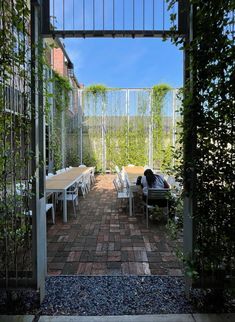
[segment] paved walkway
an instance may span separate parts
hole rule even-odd
[[[173,252],[174,248],[174,244],[166,234],[166,230],[164,225],[153,222],[147,230],[141,208],[137,202],[136,211],[136,216],[129,217],[125,201],[122,203],[116,199],[116,193],[113,186],[114,175],[98,175],[95,184],[85,199],[80,196],[78,216],[75,220],[71,206],[67,224],[62,224],[62,216],[59,208],[57,211],[55,225],[48,225],[48,274],[53,275],[165,275],[178,276],[182,276],[181,266]]]
[[[37,317],[32,316],[0,316],[0,322],[235,322],[235,314],[161,314],[159,315],[144,315],[114,316],[42,316],[38,319]]]

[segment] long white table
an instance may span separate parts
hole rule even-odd
[[[50,177],[46,180],[46,192],[49,193],[62,193],[63,195],[63,222],[66,223],[67,221],[67,202],[66,197],[67,189],[73,185],[74,183],[79,181],[83,179],[83,176],[91,172],[93,168],[91,167],[74,167],[64,172],[54,176]]]
[[[127,182],[129,186],[130,191],[129,196],[129,215],[132,216],[133,216],[133,199],[132,201],[133,196],[133,192],[137,191],[138,187],[137,185],[136,187],[136,181],[138,176],[143,176],[144,172],[144,167],[140,166],[125,166],[127,167],[123,167],[123,171],[125,174]]]

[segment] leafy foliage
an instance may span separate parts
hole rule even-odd
[[[59,111],[65,111],[68,109],[69,105],[70,93],[72,89],[72,87],[67,77],[62,76],[57,73],[58,72],[53,71],[54,76],[51,80],[54,84],[55,89],[54,92],[55,106],[58,112]]]
[[[166,139],[163,127],[163,118],[162,113],[164,102],[166,95],[171,89],[170,85],[165,84],[161,84],[153,86],[151,110],[153,121],[153,148],[154,154],[153,158],[154,162],[154,169],[161,169],[165,167],[169,167],[172,162],[171,147],[171,141],[166,142]],[[171,137],[171,131],[170,133],[170,139]],[[167,150],[167,155],[166,153]]]
[[[88,86],[85,90],[88,95],[89,95],[89,93],[95,96],[102,95],[100,96],[105,96],[106,93],[108,88],[105,85],[101,84],[95,84]]]
[[[69,108],[70,98],[72,90],[72,87],[68,78],[63,76],[56,72],[51,70],[50,66],[47,63],[45,57],[45,49],[42,57],[44,64],[43,80],[44,84],[44,109],[46,116],[46,120],[50,130],[49,145],[50,152],[52,156],[54,172],[62,167],[62,159],[63,153],[62,149],[63,143],[63,138],[66,134],[66,129],[63,123],[63,118],[65,123],[67,119],[67,112]],[[53,76],[45,76],[45,70]],[[55,106],[55,111],[53,111],[53,106]]]
[[[235,2],[231,0],[226,1],[218,0],[191,0],[190,3],[193,7],[193,37],[189,43],[179,38],[174,39],[175,43],[182,45],[189,57],[189,69],[185,71],[191,75],[186,84],[185,90],[183,115],[184,119],[183,124],[184,128],[181,138],[183,145],[184,164],[181,170],[185,183],[185,192],[193,198],[193,229],[194,233],[193,248],[193,260],[201,281],[209,278],[213,284],[219,278],[221,283],[235,275],[235,237],[234,233],[235,225],[235,183],[234,162],[235,156],[234,135],[235,105],[234,42],[234,18]]]
[[[29,215],[29,205],[33,196],[31,179],[32,175],[29,165],[32,161],[31,140],[31,118],[34,111],[30,98],[31,72],[29,57],[30,51],[28,44],[29,37],[28,33],[29,17],[29,9],[24,0],[12,1],[11,2],[0,0],[1,21],[0,38],[0,134],[1,141],[0,148],[0,246],[1,250],[0,257],[0,278],[4,279],[7,287],[10,277],[15,279],[17,287],[17,281],[20,271],[22,276],[27,276],[27,273],[32,270],[32,260],[31,256],[32,244],[32,232],[31,219]]]
[[[167,93],[171,90],[170,86],[164,84],[154,86],[153,90],[146,89],[142,91],[126,91],[115,89],[109,89],[101,85],[93,85],[85,89],[83,103],[85,119],[84,136],[84,154],[88,155],[90,150],[91,156],[96,163],[96,167],[101,170],[107,169],[114,170],[115,165],[122,166],[126,164],[144,165],[149,163],[150,148],[155,150],[154,156],[155,160],[154,166],[164,168],[172,166],[172,155],[171,151],[172,139],[172,128],[168,129],[162,115]],[[150,133],[149,125],[153,123],[153,129]]]

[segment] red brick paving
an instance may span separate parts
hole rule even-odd
[[[173,251],[174,244],[167,235],[165,227],[166,226],[151,222],[148,230],[140,207],[137,203],[136,211],[139,206],[139,213],[133,217],[129,217],[128,208],[125,204],[116,199],[116,194],[112,182],[115,175],[99,175],[89,194],[84,198],[79,198],[79,208],[77,218],[73,218],[73,210],[69,207],[68,224],[62,224],[62,215],[58,206],[58,211],[56,215],[56,224],[53,225],[48,222],[48,275],[106,275],[169,275],[178,276],[182,275],[181,266]]]

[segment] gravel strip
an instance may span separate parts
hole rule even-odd
[[[75,276],[60,276],[58,277],[48,277],[46,284],[47,294],[40,310],[40,314],[93,315],[115,315],[146,314],[179,313],[195,313],[203,309],[195,308],[194,303],[203,303],[204,296],[202,291],[194,290],[190,301],[186,298],[184,288],[185,288],[184,279],[181,277],[157,276]]]
[[[38,299],[38,294],[32,293],[31,297],[29,291],[26,291],[26,297],[23,302],[23,296],[20,297],[22,301],[9,304],[3,302],[4,298],[0,295],[0,313],[5,314],[17,314],[56,315],[91,315],[95,316],[106,315],[129,315],[152,314],[165,314],[200,313],[205,312],[210,313],[235,312],[235,306],[233,302],[226,303],[221,306],[221,301],[212,306],[212,300],[208,301],[208,294],[206,295],[204,291],[194,290],[191,294],[190,301],[186,298],[184,290],[184,281],[182,277],[157,276],[54,276],[46,278],[46,296],[41,306],[36,308],[35,304]]]

